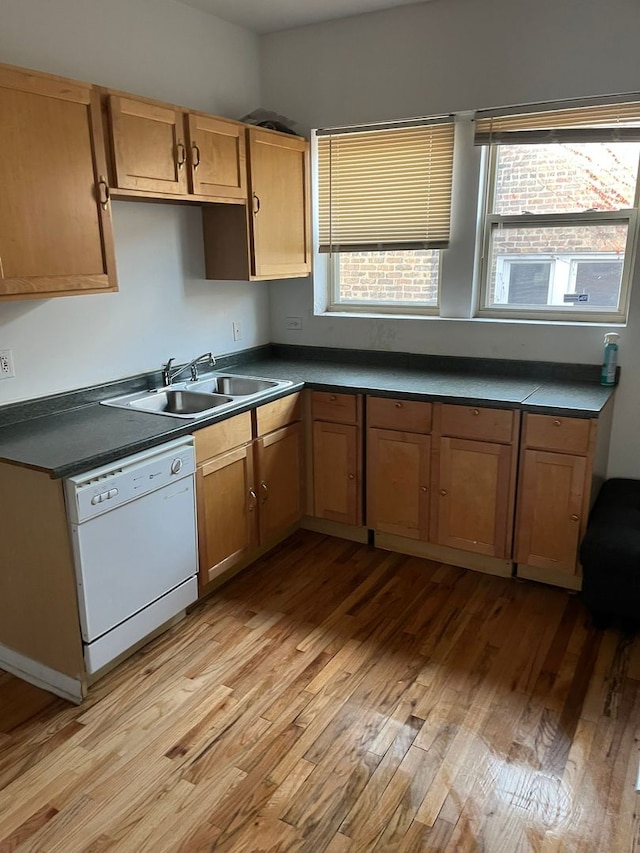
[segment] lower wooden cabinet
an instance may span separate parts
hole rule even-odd
[[[429,518],[429,497],[431,436],[387,429],[370,428],[367,433],[367,526],[373,530],[424,541],[428,540]]]
[[[578,558],[578,548],[586,529],[590,507],[605,476],[608,453],[611,413],[610,404],[597,420],[549,416],[528,413],[524,415],[517,506],[515,554],[518,576],[578,589],[581,584],[581,569]]]
[[[585,457],[526,449],[523,454],[519,498],[519,517],[516,562],[530,566],[575,574],[585,492],[587,461]]]
[[[206,589],[214,581],[246,565],[288,533],[302,517],[304,488],[303,463],[304,436],[301,422],[288,422],[300,416],[299,395],[292,395],[261,407],[252,413],[245,413],[196,432],[198,524],[200,576],[200,590]],[[271,432],[258,433],[270,428]]]
[[[510,556],[510,532],[513,519],[513,451],[511,445],[445,437],[439,441],[438,456],[437,486],[434,490],[434,523],[433,541],[441,545],[501,558]]]
[[[360,423],[361,397],[354,395],[313,392],[311,396],[312,421],[313,517],[355,526],[362,524],[362,444]]]

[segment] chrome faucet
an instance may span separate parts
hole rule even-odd
[[[207,361],[210,367],[214,367],[216,363],[215,358],[211,352],[207,352],[197,357],[187,364],[172,371],[171,366],[175,358],[170,358],[164,367],[162,373],[164,386],[169,386],[173,383],[174,379],[186,370],[190,370],[192,380],[198,380],[198,372],[197,365],[202,362]]]

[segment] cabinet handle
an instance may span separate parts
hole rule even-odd
[[[256,215],[260,210],[261,205],[260,200],[260,199],[256,193],[253,193],[253,214]]]
[[[574,514],[573,513],[570,517],[570,518],[573,522],[577,522],[580,520],[578,515]]]
[[[472,409],[471,412],[473,416],[478,416],[480,413],[478,409]]]
[[[395,407],[399,409],[403,408],[403,403],[401,402],[396,402],[395,405]]]
[[[561,420],[556,419],[553,421],[553,425],[557,427],[561,426],[562,423]]]
[[[355,478],[355,474],[351,473],[348,474],[348,479],[350,480],[354,480]]]
[[[192,149],[194,156],[193,165],[193,169],[196,170],[200,164],[201,159],[200,150],[196,143],[192,143]]]
[[[252,488],[249,489],[249,494],[252,500],[249,506],[249,511],[251,512],[255,510],[257,503],[257,496],[256,491]]]
[[[260,501],[264,504],[267,501],[268,497],[268,487],[266,483],[267,482],[262,481],[260,485],[263,494],[262,501]]]
[[[428,490],[429,489],[425,486],[421,486],[420,489],[420,491],[426,493]]]
[[[447,490],[443,489],[440,489],[439,492],[440,495],[443,496],[447,496],[448,493]]]
[[[337,401],[337,397],[335,394],[331,394],[329,398],[330,401],[333,402]]]
[[[107,182],[105,178],[101,175],[98,182],[99,194],[99,202],[103,210],[107,210],[110,199],[110,190]]]
[[[183,167],[186,161],[186,150],[184,145],[181,141],[176,144],[177,154],[176,162],[179,169]]]

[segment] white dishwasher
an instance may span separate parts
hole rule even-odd
[[[187,436],[65,480],[65,492],[74,558],[86,671],[93,674],[197,600],[197,538],[194,482],[195,456],[192,436]]]

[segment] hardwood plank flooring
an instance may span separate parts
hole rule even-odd
[[[465,853],[640,853],[636,784],[640,738],[640,638],[593,629],[578,597],[558,589],[479,574],[301,530],[98,683],[78,708],[0,672],[0,853],[98,853],[105,851],[293,853]]]

